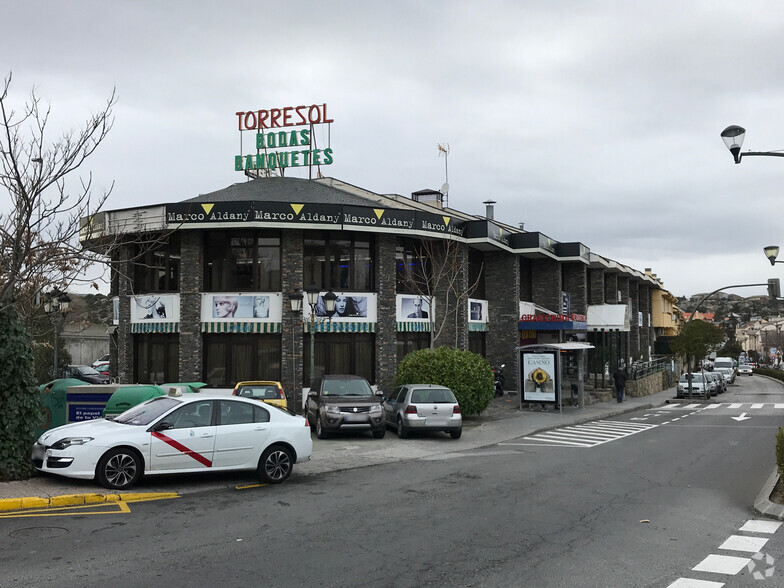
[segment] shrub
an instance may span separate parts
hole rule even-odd
[[[784,427],[779,427],[779,429],[776,438],[776,457],[778,472],[780,476],[784,476]]]
[[[442,345],[434,350],[424,349],[412,352],[405,356],[398,366],[394,382],[395,387],[406,384],[435,384],[448,387],[454,392],[463,413],[472,414],[481,412],[491,403],[494,393],[494,384],[493,373],[488,361],[481,356],[468,351],[463,351]]]
[[[40,400],[33,381],[33,362],[28,335],[12,310],[0,311],[0,373],[4,375],[0,380],[0,457],[0,481],[28,478],[32,471],[30,452],[36,428],[40,425]]]

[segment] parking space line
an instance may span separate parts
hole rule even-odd
[[[735,575],[748,565],[751,560],[751,558],[711,554],[691,570],[730,575]]]
[[[780,522],[765,520],[748,520],[739,530],[741,531],[758,533],[773,534],[778,530],[782,523]]]

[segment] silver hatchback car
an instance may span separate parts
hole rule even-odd
[[[405,438],[413,431],[441,431],[448,432],[452,439],[459,439],[462,433],[462,418],[460,406],[452,391],[447,387],[429,384],[412,384],[397,387],[383,404],[384,419],[387,426],[396,428],[399,438]]]

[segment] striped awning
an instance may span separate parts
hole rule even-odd
[[[489,328],[487,323],[474,323],[468,322],[468,332],[488,332]]]
[[[250,334],[257,334],[262,333],[273,334],[281,332],[281,323],[277,322],[253,322],[231,321],[211,322],[205,322],[201,323],[201,331],[205,333],[227,333]]]
[[[312,330],[307,323],[303,323],[303,332],[307,333],[313,331],[317,333],[376,333],[376,322],[325,322],[312,325]]]
[[[423,322],[419,321],[396,321],[396,330],[399,332],[430,332],[430,321]]]
[[[179,333],[179,322],[146,322],[144,323],[131,323],[130,328],[131,333]]]

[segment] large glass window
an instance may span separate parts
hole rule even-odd
[[[468,337],[468,350],[476,354],[486,357],[486,333],[482,332],[469,332]]]
[[[469,287],[475,287],[471,295],[472,298],[485,299],[485,284],[484,255],[482,252],[475,250],[469,250]]]
[[[429,260],[420,243],[411,239],[399,239],[396,248],[396,286],[398,294],[418,294],[427,291],[427,278],[431,273]]]
[[[173,292],[179,290],[180,255],[180,241],[179,234],[171,233],[165,243],[153,246],[144,245],[137,245],[133,262],[133,287],[135,293],[162,292]]]
[[[375,382],[375,349],[374,336],[370,334],[325,334],[317,333],[315,340],[315,353],[314,378],[310,373],[310,335],[305,335],[304,346],[304,380],[308,387],[313,379],[330,374],[350,374],[362,376],[368,380],[371,384]]]
[[[364,291],[374,291],[373,250],[372,235],[366,234],[347,235],[344,231],[340,233],[308,233],[304,241],[304,282],[307,286],[314,284],[321,289]]]
[[[206,231],[204,239],[204,256],[205,270],[204,275],[205,291],[280,291],[281,285],[280,238],[278,231],[248,231]]]
[[[158,384],[178,382],[179,378],[178,362],[179,358],[179,339],[177,334],[156,334],[138,334],[134,335],[135,366],[134,371],[134,381],[141,383]]]
[[[279,335],[255,334],[205,334],[204,381],[211,387],[233,387],[238,381],[257,380],[268,380],[279,381],[281,377],[281,344]]]
[[[425,349],[430,347],[430,333],[426,332],[401,332],[397,334],[397,359],[398,363],[409,353],[421,349]]]

